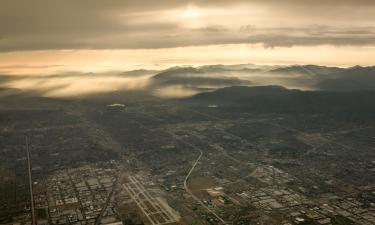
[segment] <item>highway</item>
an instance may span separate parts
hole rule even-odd
[[[34,196],[33,195],[33,184],[32,180],[31,165],[30,154],[28,141],[28,137],[27,136],[25,137],[26,141],[26,152],[28,168],[29,185],[30,195],[31,212],[32,220],[32,225],[37,225],[35,214]]]
[[[199,151],[199,156],[192,166],[184,180],[184,188],[187,193],[204,208],[214,216],[223,224],[230,224],[224,220],[212,210],[205,205],[199,198],[194,195],[192,191],[188,188],[187,183],[188,180],[193,171],[203,155],[203,151],[199,148],[191,143],[187,142],[170,131],[164,130],[164,132],[168,134],[174,138],[175,139],[189,146],[195,150]],[[138,124],[142,127],[146,129],[150,129],[148,127],[138,121],[134,120],[134,122]],[[154,116],[147,114],[143,113],[143,115],[145,115],[155,119],[161,121],[160,119]]]
[[[119,179],[118,178],[118,174],[117,174],[114,182],[113,183],[111,190],[112,191],[108,194],[105,204],[100,212],[99,216],[96,219],[94,225],[99,225],[101,222],[101,218],[102,220],[103,215],[107,208],[110,202],[116,187]]]
[[[190,176],[203,155],[203,153],[199,148],[200,153],[199,157],[197,159],[194,163],[192,167],[187,175],[184,180],[184,187],[187,193],[202,206],[213,215],[222,223],[225,224],[229,224],[225,221],[218,215],[212,210],[205,205],[199,198],[194,195],[192,191],[188,188],[187,182]]]

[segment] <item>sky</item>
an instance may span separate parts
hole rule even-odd
[[[194,0],[190,1],[176,0],[63,0],[0,0],[0,72],[7,74],[42,74],[66,71],[83,71],[87,72],[142,69],[160,69],[178,65],[229,64],[245,63],[266,64],[313,64],[343,66],[364,65],[374,65],[375,51],[375,1],[371,0]]]

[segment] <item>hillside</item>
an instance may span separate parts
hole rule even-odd
[[[224,88],[211,92],[201,93],[187,99],[182,100],[197,106],[203,106],[213,104],[226,108],[235,107],[236,110],[252,112],[273,113],[311,114],[322,113],[329,114],[335,117],[360,117],[372,118],[375,113],[375,105],[373,101],[375,98],[375,91],[350,92],[307,91],[292,90],[277,86],[248,87],[240,86]]]

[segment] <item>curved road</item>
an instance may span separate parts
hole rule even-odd
[[[224,220],[212,210],[205,205],[198,197],[196,197],[188,187],[187,184],[188,179],[203,155],[203,151],[194,145],[185,141],[173,133],[166,130],[164,132],[168,134],[174,138],[200,152],[200,154],[196,161],[194,163],[192,167],[188,173],[184,180],[184,188],[188,194],[204,208],[213,215],[223,224],[227,225],[229,223]],[[147,126],[135,120],[134,119],[135,122],[146,129],[150,129]],[[160,119],[154,116],[148,115],[149,114],[144,114],[157,120],[161,121]]]

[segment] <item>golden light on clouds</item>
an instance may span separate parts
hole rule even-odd
[[[373,65],[375,56],[375,3],[367,0],[334,0],[330,1],[270,0],[193,0],[189,1],[119,0],[69,0],[59,1],[41,0],[37,2],[22,0],[2,0],[0,4],[0,73],[5,77],[0,85],[15,88],[48,90],[48,95],[55,96],[110,91],[118,89],[134,89],[147,88],[148,78],[132,79],[113,75],[121,72],[140,69],[153,70],[162,70],[170,67],[188,65],[196,66],[218,64],[246,64],[275,65],[308,64],[349,67],[355,65]],[[182,96],[191,94],[196,91],[176,86],[163,90],[155,90],[156,95],[167,97],[172,93]],[[73,76],[41,78],[52,74],[69,74]],[[13,82],[8,76],[18,76]],[[96,76],[87,76],[92,72]]]
[[[92,72],[115,71],[121,71],[139,69],[164,69],[172,66],[187,65],[228,64],[248,63],[261,64],[315,64],[340,66],[365,65],[371,65],[375,56],[375,52],[374,47],[358,47],[310,46],[303,46],[290,48],[286,47],[265,48],[261,45],[233,44],[220,45],[156,49],[112,50],[56,50],[40,51],[18,52],[0,53],[0,73],[25,74],[32,74],[41,75],[69,71]]]
[[[42,95],[48,97],[72,97],[105,92],[112,92],[120,90],[124,91],[141,90],[147,87],[149,83],[149,76],[141,76],[133,78],[131,77],[126,77],[116,76],[109,74],[94,74],[96,75],[81,74],[72,72],[68,74],[60,74],[56,76],[45,76],[24,78],[16,79],[1,83],[0,87],[14,88],[26,91],[36,91],[41,92]]]
[[[185,8],[187,9],[184,9],[181,15],[184,17],[182,18],[189,19],[196,19],[202,16],[203,16],[203,14],[202,10],[201,10],[197,7],[193,5],[190,5]]]

